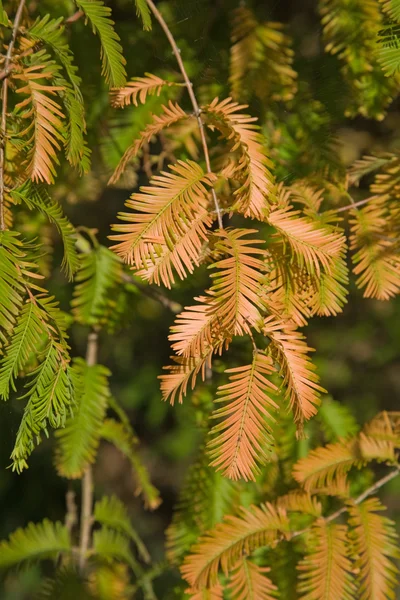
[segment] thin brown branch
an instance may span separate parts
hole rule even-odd
[[[72,489],[68,489],[66,496],[66,508],[67,510],[65,520],[65,524],[66,528],[70,534],[77,523],[78,518],[76,501],[75,500],[75,493]]]
[[[6,76],[2,83],[2,105],[0,129],[0,214],[0,230],[5,230],[4,205],[4,198],[5,188],[4,179],[5,157],[7,130],[7,114],[8,92],[8,80]],[[15,43],[18,33],[23,11],[25,4],[25,0],[20,0],[15,18],[10,42],[7,51],[4,64],[4,71],[7,72],[9,68]]]
[[[82,499],[81,510],[80,533],[79,556],[79,567],[82,572],[85,568],[88,550],[90,544],[91,530],[93,522],[93,517],[92,513],[93,507],[93,473],[91,465],[87,466],[82,479]],[[88,366],[93,366],[97,363],[98,343],[98,332],[92,331],[88,337],[86,360]]]
[[[82,17],[84,16],[84,12],[82,10],[78,10],[72,15],[66,19],[65,18],[65,23],[67,24],[71,24],[77,21]]]
[[[356,504],[359,504],[365,500],[368,497],[377,491],[387,483],[396,477],[400,474],[400,465],[386,475],[377,481],[371,486],[356,498],[352,501]],[[331,522],[335,520],[340,516],[348,511],[348,506],[343,506],[335,512],[328,516],[324,519],[326,523]],[[301,530],[293,532],[289,537],[289,539],[292,539],[308,532],[312,527],[308,527]]]
[[[208,173],[212,173],[210,160],[207,142],[205,134],[204,125],[201,116],[201,111],[194,92],[192,83],[186,71],[186,69],[182,59],[180,50],[177,45],[175,40],[168,26],[163,17],[155,5],[152,0],[146,0],[148,5],[164,32],[171,46],[173,52],[178,63],[179,68],[182,74],[194,111],[194,113],[198,123],[207,171]],[[215,206],[219,227],[223,228],[222,216],[217,197],[214,189],[212,189],[212,195]]]
[[[141,292],[145,295],[161,304],[166,308],[175,314],[180,312],[184,309],[180,304],[170,299],[160,291],[158,289],[150,287],[146,285],[136,281],[127,273],[123,273],[122,278],[123,282],[134,286]]]
[[[339,213],[357,208],[366,204],[370,201],[377,198],[377,196],[372,196],[370,197],[356,202],[353,200],[354,201],[350,204],[335,210]]]

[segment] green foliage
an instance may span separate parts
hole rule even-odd
[[[101,44],[102,72],[109,87],[119,87],[123,86],[126,80],[126,72],[124,66],[126,62],[122,54],[122,49],[119,37],[114,29],[114,23],[111,18],[111,9],[105,6],[103,0],[75,0],[76,4],[84,13],[93,28],[94,33],[98,34]]]
[[[114,419],[106,419],[101,430],[101,436],[107,441],[113,444],[129,461],[132,467],[134,479],[137,487],[136,493],[142,495],[146,506],[151,509],[156,509],[160,502],[158,490],[151,484],[148,471],[138,454],[137,449],[137,439],[129,424],[115,421]]]
[[[109,370],[100,365],[89,366],[83,359],[76,358],[71,369],[71,378],[77,405],[72,416],[67,419],[64,427],[56,432],[57,443],[56,450],[56,466],[60,475],[73,479],[80,478],[88,465],[92,464],[95,460],[100,439],[102,425],[105,415],[110,394],[108,384]]]
[[[135,0],[136,6],[137,14],[142,20],[143,24],[143,28],[148,31],[151,30],[151,15],[150,10],[146,1],[147,0]]]
[[[107,527],[101,527],[100,529],[95,531],[93,535],[93,550],[97,558],[111,563],[115,561],[119,562],[122,561],[129,565],[133,570],[137,570],[137,564],[129,547],[129,541],[127,537],[119,532]]]
[[[118,531],[131,539],[136,546],[140,557],[146,562],[150,562],[150,557],[146,548],[138,534],[132,526],[131,522],[124,504],[115,496],[108,497],[104,496],[101,500],[96,503],[94,509],[94,517],[100,524],[113,530]]]
[[[23,300],[23,296],[25,292],[25,287],[22,278],[22,270],[24,266],[24,261],[25,255],[22,249],[23,245],[19,238],[19,232],[3,231],[0,234],[0,296],[2,300],[0,304],[0,342],[3,343],[7,340],[6,335],[11,332]]]
[[[20,313],[10,342],[7,348],[7,352],[2,359],[0,369],[0,397],[4,400],[8,400],[10,393],[10,387],[16,392],[15,380],[24,367],[28,362],[32,354],[41,347],[42,343],[43,330],[42,323],[42,315],[39,307],[30,299],[22,308]]]
[[[112,297],[112,290],[117,284],[121,283],[122,271],[121,263],[114,253],[103,246],[97,246],[92,251],[81,257],[81,262],[79,271],[76,277],[77,284],[74,289],[74,297],[72,301],[72,310],[76,320],[83,325],[97,326],[102,325],[107,322],[107,318],[116,309],[116,304]]]
[[[79,600],[98,600],[88,589],[87,583],[77,571],[75,568],[60,568],[56,574],[56,577],[47,579],[43,584],[40,591],[36,597],[35,595],[35,600],[53,600],[57,597],[57,600],[71,600],[71,598],[79,598]]]
[[[333,442],[340,438],[344,438],[353,436],[358,432],[359,428],[354,416],[348,406],[343,405],[336,401],[330,398],[324,398],[319,411],[318,415],[326,442]]]
[[[79,260],[75,245],[74,228],[66,216],[64,215],[61,207],[56,201],[52,200],[44,186],[33,186],[30,182],[11,192],[12,198],[17,201],[24,202],[30,210],[36,209],[46,216],[51,223],[54,223],[61,236],[64,246],[64,254],[62,267],[70,280],[79,267]]]
[[[42,523],[36,524],[31,523],[24,529],[17,529],[10,537],[8,541],[2,541],[0,544],[0,568],[8,568],[21,563],[46,559],[56,559],[61,552],[69,552],[71,549],[70,541],[67,529],[59,522],[53,523],[46,519]]]
[[[342,72],[350,93],[350,96],[345,115],[354,116],[358,113],[366,117],[379,119],[383,118],[387,107],[393,98],[398,84],[396,78],[386,79],[376,57],[376,45],[378,33],[381,28],[383,22],[378,0],[320,0],[320,9],[324,28],[325,48],[327,52],[337,55],[343,63]]]
[[[180,563],[185,555],[201,534],[212,528],[223,519],[224,515],[231,511],[241,501],[239,485],[224,477],[208,465],[208,458],[204,448],[198,459],[189,469],[176,506],[173,520],[167,531],[167,547],[169,559],[175,563]]]

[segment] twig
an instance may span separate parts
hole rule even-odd
[[[356,202],[354,201],[350,204],[345,206],[338,209],[335,209],[337,213],[357,208],[366,204],[370,201],[377,198],[377,196],[371,196],[371,197]]]
[[[198,123],[207,171],[210,175],[212,173],[210,160],[203,122],[201,118],[201,112],[193,89],[193,85],[188,76],[182,59],[180,51],[168,26],[163,17],[155,5],[152,0],[146,0],[148,5],[162,28],[170,44],[177,61],[190,97],[196,119]],[[214,189],[212,189],[212,194],[218,221],[219,228],[223,228],[222,216],[217,197]]]
[[[71,533],[77,522],[77,508],[75,500],[75,492],[71,489],[69,489],[66,494],[66,508],[67,510],[65,520],[65,526],[69,533]]]
[[[68,24],[69,24],[73,23],[77,21],[82,17],[84,16],[84,12],[82,10],[78,10],[72,15],[66,19],[65,18],[65,23]]]
[[[2,83],[2,105],[0,131],[1,140],[0,141],[0,230],[5,231],[4,204],[4,194],[5,190],[4,179],[5,155],[7,130],[6,124],[7,116],[8,88],[8,80],[6,76]],[[25,3],[25,0],[20,0],[14,22],[11,39],[8,48],[4,64],[4,71],[7,72],[9,68],[14,47]]]
[[[122,278],[123,282],[134,286],[141,292],[145,295],[154,300],[158,302],[175,314],[181,312],[183,308],[178,302],[171,300],[160,291],[158,289],[152,288],[148,286],[136,281],[127,273],[123,273]]]
[[[79,556],[79,567],[82,572],[85,568],[87,552],[89,548],[92,524],[93,520],[92,514],[93,502],[93,473],[91,465],[87,466],[82,479],[82,499],[81,512],[80,533]],[[92,331],[88,337],[86,360],[88,366],[93,366],[97,363],[98,341],[98,332]]]
[[[357,505],[364,501],[368,497],[378,490],[387,483],[393,479],[400,474],[400,466],[398,466],[393,470],[386,475],[377,481],[371,486],[356,498],[352,502]],[[330,515],[324,519],[325,523],[328,523],[333,521],[343,514],[348,511],[348,506],[343,506],[335,512]],[[293,532],[289,537],[289,540],[304,534],[308,532],[312,527],[308,527],[301,530]]]

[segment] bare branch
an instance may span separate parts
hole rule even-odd
[[[356,504],[359,504],[382,487],[387,483],[396,477],[400,474],[400,465],[386,475],[377,481],[355,499],[352,501]],[[326,523],[332,522],[333,521],[343,514],[348,511],[348,506],[343,506],[335,512],[330,515],[324,519]],[[311,527],[307,527],[302,530],[296,531],[290,535],[289,539],[292,539],[308,532]]]
[[[87,553],[90,543],[91,530],[93,522],[93,473],[91,465],[88,465],[82,479],[82,501],[81,510],[80,533],[79,558],[79,567],[82,572],[86,564]],[[86,359],[88,366],[93,366],[97,363],[98,343],[98,332],[92,331],[88,337]]]
[[[201,139],[206,165],[207,172],[212,173],[208,148],[200,109],[193,89],[193,85],[188,76],[182,59],[180,51],[172,34],[166,22],[152,0],[146,0],[148,5],[156,18],[167,37],[177,61],[186,85],[198,124],[200,133]],[[212,193],[219,226],[223,230],[222,215],[214,188],[212,189]]]

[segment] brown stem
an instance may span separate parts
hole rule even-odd
[[[201,118],[201,112],[193,89],[193,85],[188,76],[182,59],[180,51],[168,26],[163,17],[155,5],[152,0],[146,0],[148,5],[164,32],[171,46],[173,52],[178,63],[179,68],[182,74],[194,111],[194,113],[198,123],[207,171],[210,175],[212,173],[210,160],[203,122]],[[212,195],[218,220],[218,224],[221,229],[223,229],[222,216],[217,197],[214,189],[212,189]]]
[[[400,466],[398,466],[393,470],[386,475],[377,481],[355,499],[352,501],[357,505],[364,501],[368,497],[374,493],[387,483],[396,477],[400,474]],[[348,511],[348,506],[343,506],[335,512],[330,515],[323,520],[327,523],[334,521],[343,514]],[[289,538],[290,539],[297,537],[306,533],[312,528],[308,527],[298,531],[292,533]]]
[[[80,533],[79,556],[79,567],[82,572],[86,564],[86,558],[90,543],[91,531],[93,520],[92,512],[93,506],[93,473],[91,465],[88,465],[84,473],[82,480],[82,499],[81,510]],[[88,339],[86,357],[87,366],[93,366],[97,363],[98,343],[98,333],[94,331],[89,334]]]
[[[93,474],[91,464],[85,470],[82,480],[82,495],[81,518],[80,536],[79,555],[79,567],[82,572],[85,569],[87,552],[89,548],[92,523],[93,491]]]
[[[338,212],[338,213],[357,208],[366,204],[370,201],[377,198],[375,197],[377,196],[371,196],[371,197],[356,202],[354,201],[350,204],[335,210]]]
[[[8,89],[8,80],[6,76],[2,83],[2,105],[0,129],[0,204],[0,229],[1,231],[5,230],[4,205],[4,191],[5,193],[4,176],[6,142],[7,129],[6,125],[7,115]],[[20,0],[15,18],[10,42],[8,48],[4,64],[4,71],[8,72],[14,47],[25,3],[25,0]]]
[[[65,520],[65,524],[66,528],[70,534],[77,523],[77,508],[75,500],[75,493],[72,489],[68,489],[66,496],[66,508],[67,510]]]
[[[69,24],[73,23],[77,21],[82,17],[84,16],[84,12],[81,10],[79,10],[69,17],[70,18],[65,19],[65,23],[68,24]]]

